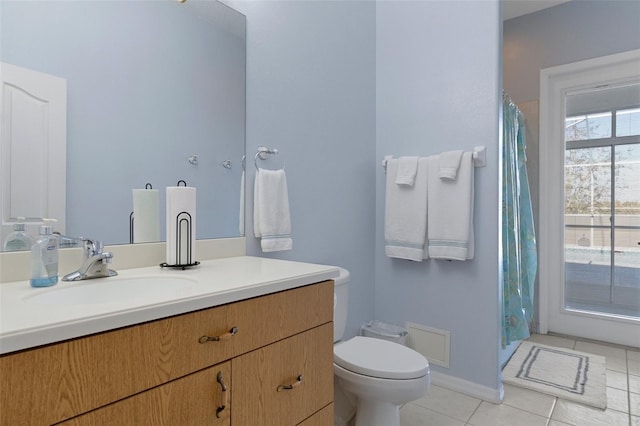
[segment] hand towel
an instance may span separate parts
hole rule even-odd
[[[419,158],[415,180],[413,186],[395,184],[395,177],[399,167],[399,160],[391,159],[387,160],[386,192],[385,205],[385,252],[388,257],[405,259],[419,262],[429,257],[426,248],[427,218],[427,192],[428,158]]]
[[[134,221],[133,230],[133,243],[156,242],[160,240],[159,207],[159,191],[156,189],[132,189]]]
[[[439,162],[440,178],[442,179],[455,180],[461,160],[463,152],[464,151],[459,150],[455,151],[450,151],[440,154]]]
[[[241,175],[240,188],[240,195],[239,218],[239,232],[240,236],[245,236],[245,172],[244,168]]]
[[[418,157],[413,156],[411,157],[401,157],[396,161],[398,161],[398,165],[395,183],[399,185],[404,185],[413,186],[418,166]]]
[[[261,239],[261,247],[263,252],[270,252],[288,250],[292,250],[291,225],[286,175],[283,169],[278,170],[258,169],[256,173],[254,185],[254,236]]]
[[[455,180],[442,180],[439,176],[439,156],[430,157],[428,184],[428,213],[429,217],[428,230],[428,250],[430,258],[456,260],[463,260],[472,259],[474,255],[473,211],[474,203],[474,172],[473,157],[471,152],[463,152],[461,163]]]
[[[166,261],[168,265],[190,265],[196,262],[195,252],[196,240],[196,188],[183,186],[166,187]]]

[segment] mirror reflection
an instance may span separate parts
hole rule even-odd
[[[46,181],[48,176],[66,173],[66,199],[55,230],[67,235],[93,237],[107,244],[122,244],[131,242],[130,216],[133,210],[133,190],[151,186],[159,192],[159,240],[165,240],[165,188],[182,180],[197,190],[197,239],[240,236],[241,183],[243,172],[245,121],[245,20],[243,15],[214,0],[168,1],[25,1],[1,0],[0,51],[5,85],[4,65],[9,64],[19,71],[39,73],[66,81],[66,157],[52,162],[56,149],[6,149],[19,143],[2,131],[2,158],[12,171],[2,174],[2,242],[12,230],[19,217],[25,217],[27,232],[36,236],[40,218],[46,214],[41,203],[29,200],[53,198],[47,201],[55,205],[57,197],[43,190],[41,195],[28,180],[35,176]],[[15,100],[26,93],[14,88]],[[3,118],[12,110],[4,107]]]

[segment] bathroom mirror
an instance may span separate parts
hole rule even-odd
[[[245,147],[245,106],[246,20],[242,14],[215,0],[190,0],[182,3],[175,0],[121,1],[116,0],[44,1],[0,0],[0,55],[3,62],[65,79],[67,84],[66,137],[66,235],[97,238],[106,244],[130,243],[130,215],[132,211],[132,189],[143,189],[148,183],[159,190],[160,240],[165,238],[165,186],[175,186],[180,179],[197,189],[196,231],[198,239],[232,237],[241,235],[241,185]],[[17,162],[12,157],[11,166],[29,167],[29,157]]]

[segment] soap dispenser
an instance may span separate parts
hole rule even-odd
[[[4,251],[21,251],[30,250],[33,243],[33,240],[30,235],[26,233],[25,228],[24,217],[17,217],[18,222],[14,224],[14,231],[7,236],[4,243]]]
[[[40,236],[33,245],[31,249],[31,278],[30,283],[32,287],[46,287],[54,285],[58,282],[58,237],[53,232],[53,227],[49,225],[42,225],[40,228]]]

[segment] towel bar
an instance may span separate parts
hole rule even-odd
[[[474,167],[482,167],[486,166],[486,146],[476,146],[473,151]],[[393,157],[391,155],[387,155],[381,162],[383,167],[386,171],[387,161]]]

